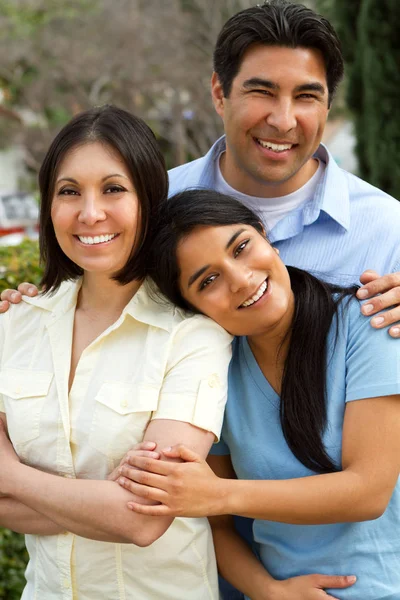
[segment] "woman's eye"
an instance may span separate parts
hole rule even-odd
[[[237,246],[234,252],[234,257],[238,256],[246,247],[248,244],[249,240],[245,240]]]
[[[105,189],[105,193],[119,193],[125,191],[125,188],[122,187],[118,185],[111,185]]]
[[[202,281],[199,287],[200,291],[204,289],[214,281],[218,277],[215,275],[211,275]]]
[[[58,193],[58,195],[77,195],[78,193],[76,190],[68,188],[63,188],[65,189],[61,189]]]

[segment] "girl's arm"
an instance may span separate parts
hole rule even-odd
[[[4,497],[0,499],[0,526],[6,528],[10,529],[15,532],[25,534],[48,535],[55,535],[63,533],[64,529],[46,517],[15,500],[8,497]]]
[[[20,463],[2,426],[0,433],[0,488],[3,493],[53,521],[63,529],[84,537],[104,541],[133,543],[140,546],[148,546],[164,533],[174,518],[169,516],[156,519],[136,514],[126,509],[127,502],[132,499],[132,494],[112,481],[81,480],[69,479],[46,473]],[[150,438],[163,446],[184,439],[186,443],[202,456],[206,456],[214,438],[213,434],[197,428],[187,423],[159,419],[151,422],[144,438]]]
[[[380,517],[386,508],[398,479],[400,448],[400,396],[395,395],[347,402],[345,413],[342,446],[342,471],[336,473],[312,476],[297,479],[257,481],[235,480],[217,477],[206,464],[190,451],[180,446],[165,455],[183,458],[188,463],[172,465],[134,456],[130,461],[133,466],[149,472],[131,470],[127,465],[122,468],[123,486],[140,496],[163,503],[157,506],[139,506],[134,503],[130,505],[134,511],[149,515],[206,516],[233,514],[254,518],[297,524],[321,524],[370,520]]]

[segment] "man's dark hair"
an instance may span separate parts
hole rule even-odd
[[[332,322],[337,313],[339,304],[345,296],[352,297],[357,287],[345,288],[331,285],[318,279],[308,272],[289,266],[288,270],[295,299],[295,311],[290,333],[290,344],[285,362],[281,393],[280,414],[283,433],[292,453],[308,468],[319,473],[333,472],[339,468],[331,460],[323,444],[322,437],[327,422],[326,399],[326,375],[328,355],[327,338]],[[209,190],[186,190],[175,195],[161,205],[154,229],[152,249],[149,259],[149,273],[163,295],[178,306],[186,310],[198,311],[185,300],[180,289],[180,272],[177,256],[177,249],[180,242],[198,227],[234,225],[238,224],[251,226],[264,236],[264,231],[258,216],[234,198]]]
[[[82,269],[66,256],[60,247],[56,238],[51,217],[51,208],[57,174],[61,163],[70,151],[82,145],[99,142],[117,152],[121,157],[131,177],[140,204],[138,231],[132,253],[126,264],[113,278],[121,284],[126,284],[136,279],[142,279],[146,274],[146,265],[148,233],[154,213],[160,203],[166,199],[168,190],[168,179],[164,160],[152,130],[139,118],[124,110],[111,105],[90,109],[74,117],[57,135],[50,146],[39,172],[39,184],[41,200],[40,219],[40,253],[44,268],[44,274],[41,282],[49,293],[55,292],[64,280],[78,278],[82,273]]]
[[[269,46],[282,46],[290,48],[303,48],[320,50],[325,63],[327,83],[329,94],[328,103],[329,107],[337,87],[343,76],[344,68],[340,42],[334,29],[328,20],[303,5],[290,2],[286,0],[267,0],[264,4],[241,11],[231,17],[225,24],[219,34],[214,51],[214,69],[222,86],[224,96],[229,98],[233,80],[239,72],[243,57],[248,48],[254,44],[261,44]]]

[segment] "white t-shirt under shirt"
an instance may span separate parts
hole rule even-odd
[[[289,213],[304,204],[314,196],[318,184],[323,177],[325,168],[325,164],[318,160],[319,165],[314,175],[299,189],[292,193],[285,196],[269,198],[250,196],[242,193],[234,189],[227,183],[222,174],[220,168],[220,158],[215,162],[216,168],[215,178],[216,184],[216,190],[221,193],[235,197],[245,205],[259,215],[268,231],[272,230],[276,223]]]

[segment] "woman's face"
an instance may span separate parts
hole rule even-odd
[[[138,231],[140,215],[140,204],[130,174],[122,158],[114,149],[99,142],[95,142],[78,146],[68,152],[61,163],[57,174],[51,209],[51,217],[57,241],[65,254],[85,271],[113,275],[125,265],[131,255]]]
[[[225,226],[202,226],[197,228],[181,241],[177,250],[177,258],[181,273],[180,280],[181,293],[190,304],[214,320],[232,334],[252,336],[263,335],[268,332],[272,335],[286,333],[292,321],[294,301],[287,269],[279,257],[277,252],[257,230],[247,225],[236,224]]]

